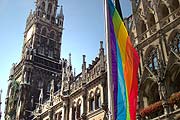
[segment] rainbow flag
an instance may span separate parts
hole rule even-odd
[[[114,119],[117,120],[135,120],[136,118],[137,94],[138,96],[138,84],[137,75],[139,63],[139,57],[137,52],[133,46],[125,26],[114,5],[111,0],[108,0],[108,10],[109,16],[108,14],[109,24],[109,39],[111,59],[111,71],[113,86],[113,101]]]

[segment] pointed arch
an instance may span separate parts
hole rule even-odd
[[[147,59],[145,59],[147,67],[155,74],[157,74],[158,64],[158,57],[157,50],[156,46],[150,45],[152,46],[149,46],[145,53],[145,57],[143,57]]]
[[[95,93],[95,109],[99,109],[101,106],[101,92],[99,88],[97,86]]]
[[[80,98],[77,102],[77,114],[76,112],[77,119],[80,119],[82,111],[81,110],[81,106],[82,102]]]
[[[56,33],[53,29],[50,33],[50,37],[51,39],[55,39],[56,37]]]
[[[41,9],[44,13],[45,11],[45,7],[46,5],[44,1],[43,1],[41,5]]]
[[[41,35],[46,36],[47,36],[47,33],[48,31],[46,27],[42,27],[41,31]]]
[[[171,0],[171,4],[170,2],[171,6],[171,12],[172,12],[180,7],[179,2],[178,0]]]
[[[163,3],[162,2],[159,6],[160,12],[160,18],[162,19],[167,16],[169,15],[169,11],[167,6]]]
[[[169,42],[168,46],[169,44],[168,48],[169,46],[169,51],[172,50],[176,53],[179,54],[180,52],[180,29],[176,29],[172,31],[168,39],[168,44]]]
[[[94,94],[92,90],[89,95],[89,109],[90,113],[92,111],[94,111],[95,107],[95,103]]]
[[[73,102],[72,105],[72,120],[76,120],[76,102]]]
[[[47,13],[50,14],[51,14],[52,10],[52,3],[49,3],[48,6]]]
[[[149,17],[148,22],[148,26],[151,27],[154,25],[155,25],[156,22],[155,19],[154,15],[151,13],[149,13],[148,16]]]
[[[142,20],[140,22],[140,27],[141,33],[144,33],[147,29],[145,22]]]

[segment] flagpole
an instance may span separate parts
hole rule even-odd
[[[108,112],[109,115],[108,120],[114,120],[114,110],[113,105],[114,107],[113,100],[113,96],[112,81],[112,74],[111,59],[111,53],[110,38],[110,33],[109,35],[110,31],[109,20],[108,5],[108,0],[104,0],[104,7],[105,23],[105,35],[106,41],[107,57],[107,78],[108,94],[108,110],[109,114]]]

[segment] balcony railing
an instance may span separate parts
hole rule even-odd
[[[150,116],[152,114],[161,110],[163,110],[162,101],[157,101],[159,102],[156,102],[140,110],[140,114],[143,119],[145,116]],[[180,92],[176,92],[178,93],[173,93],[168,100],[169,107],[170,105],[172,107],[180,102]],[[180,108],[175,108],[178,109]]]
[[[143,42],[148,38],[155,34],[161,29],[167,26],[171,23],[177,20],[180,16],[180,8],[177,9],[167,16],[157,22],[151,27],[147,30],[141,34],[135,37],[135,40],[137,40],[141,43]],[[161,27],[158,27],[159,26]]]

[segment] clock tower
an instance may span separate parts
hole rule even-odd
[[[27,19],[26,24],[24,35],[24,41],[22,49],[22,56],[20,62],[17,64],[13,64],[13,66],[10,73],[8,90],[6,100],[5,120],[14,119],[29,119],[31,112],[36,108],[34,107],[39,106],[39,102],[40,92],[42,97],[43,101],[50,96],[50,89],[52,86],[52,80],[54,83],[54,92],[60,90],[61,84],[61,72],[62,68],[61,63],[61,49],[63,26],[64,18],[62,5],[60,8],[60,10],[57,14],[58,0],[36,0],[35,4],[36,6],[34,11],[31,10]]]

